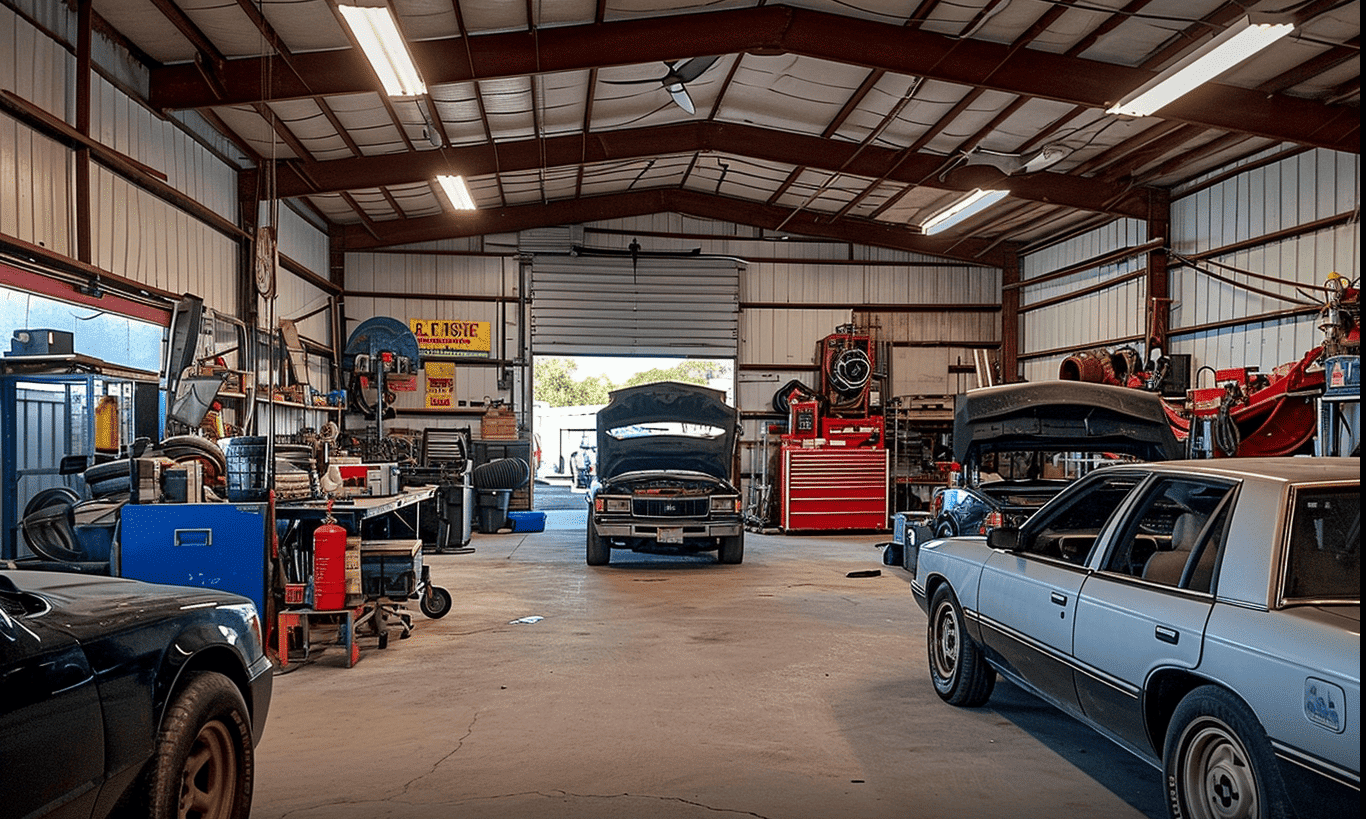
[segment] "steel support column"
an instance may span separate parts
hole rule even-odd
[[[1168,252],[1171,230],[1171,212],[1170,193],[1163,189],[1150,189],[1148,193],[1149,201],[1149,211],[1147,221],[1147,235],[1150,240],[1160,240],[1161,244],[1149,252],[1147,258],[1147,310],[1146,344],[1148,354],[1159,347],[1164,353],[1169,352],[1167,342],[1170,320],[1170,284],[1168,270]]]
[[[1002,383],[1010,383],[1020,380],[1019,366],[1020,300],[1020,270],[1019,247],[1016,243],[1009,243],[1003,246],[1001,336],[1000,361]]]

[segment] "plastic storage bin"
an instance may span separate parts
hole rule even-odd
[[[545,530],[546,514],[542,511],[511,511],[506,514],[513,532],[540,532]]]

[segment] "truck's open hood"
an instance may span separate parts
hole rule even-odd
[[[992,451],[1054,450],[1059,451],[1112,452],[1154,461],[1182,458],[1183,451],[1167,420],[1159,395],[1127,387],[1070,381],[1055,381],[1004,385],[971,390],[956,397],[953,442],[955,460],[963,463]]]
[[[725,480],[730,480],[738,430],[738,412],[724,402],[724,392],[701,386],[676,382],[660,382],[612,391],[609,403],[597,413],[598,475],[602,481],[627,472],[662,470],[686,470],[704,473]],[[674,422],[716,427],[724,432],[714,438],[669,434],[654,434],[623,438],[612,436],[610,430]]]

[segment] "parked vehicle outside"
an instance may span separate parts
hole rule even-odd
[[[1118,386],[1056,381],[1004,385],[973,390],[956,397],[953,439],[954,457],[960,468],[957,485],[937,490],[932,498],[933,532],[940,537],[983,534],[988,525],[1017,525],[1078,477],[1098,467],[1127,462],[1168,460],[1182,456],[1182,450],[1169,425],[1159,395]]]
[[[36,570],[0,571],[0,775],[5,783],[3,815],[21,817],[202,817],[206,819],[246,819],[250,811],[254,776],[254,750],[266,721],[272,687],[272,667],[263,650],[261,626],[255,607],[247,598],[219,591],[156,585],[126,579]]]
[[[694,384],[660,382],[613,391],[597,416],[597,473],[588,494],[589,513],[587,525],[586,560],[589,565],[608,565],[613,549],[661,553],[694,553],[715,550],[719,563],[740,564],[744,556],[744,532],[738,486],[735,475],[739,427],[737,410],[725,403],[723,392]]]
[[[1072,715],[1164,771],[1172,817],[1356,817],[1360,809],[1360,458],[1235,458],[1119,466],[1096,471],[1064,490],[1018,528],[999,527],[980,537],[933,540],[921,546],[911,589],[928,616],[927,640],[931,681],[940,697],[954,706],[979,706],[989,699],[998,673]]]

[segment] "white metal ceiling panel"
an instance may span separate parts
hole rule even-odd
[[[512,140],[527,139],[536,136],[535,119],[532,109],[531,81],[529,77],[514,77],[481,81],[477,83],[488,124],[495,140]]]
[[[415,41],[454,37],[459,35],[459,23],[456,14],[457,4],[449,0],[393,0],[391,6],[396,14],[400,28],[408,40]],[[313,0],[317,2],[327,2],[327,0]]]
[[[515,30],[525,30],[528,25],[526,3],[510,2],[506,0],[460,0],[459,5],[460,13],[466,28],[471,34]]]
[[[329,7],[330,0],[262,0],[261,10],[265,18],[293,53],[350,48],[350,42],[336,16]],[[400,25],[412,36],[408,20],[403,18],[402,7],[410,4],[413,0],[405,0],[397,5],[400,9]],[[268,53],[272,50],[263,42],[256,53]],[[440,0],[421,0],[429,4]]]
[[[754,0],[713,0],[709,2],[698,3],[692,0],[618,0],[609,0],[606,4],[604,17],[606,21],[635,19],[663,14],[683,14],[695,12],[707,12],[750,7],[755,5]]]
[[[534,79],[536,90],[541,132],[544,137],[581,133],[586,107],[586,93],[590,72],[585,70],[538,75]]]
[[[261,33],[250,21],[246,14],[236,2],[226,3],[221,0],[177,0],[177,4],[185,14],[214,44],[220,52],[229,58],[255,56],[269,51],[269,47]]]
[[[353,156],[350,149],[324,114],[314,99],[267,102],[269,108],[310,153],[310,158],[314,160],[343,159]]]
[[[167,18],[159,12],[150,0],[93,0],[93,10],[118,31],[125,32],[138,47],[152,58],[166,64],[192,61],[195,56],[195,49],[179,32]]]
[[[535,26],[542,27],[590,23],[594,21],[597,7],[597,0],[555,0],[555,2],[535,2],[532,12]]]
[[[915,91],[911,100],[881,134],[883,143],[893,147],[903,147],[913,144],[925,134],[927,130],[938,125],[943,117],[971,91],[971,87],[937,81],[924,81]]]
[[[924,152],[946,155],[951,154],[959,150],[963,142],[987,125],[1003,109],[1016,99],[1015,95],[1001,92],[988,91],[983,93],[964,110],[951,120],[942,124],[942,128],[923,148]]]
[[[378,94],[374,93],[364,93],[351,95],[328,97],[328,103],[337,118],[349,132],[365,157],[407,150],[394,127],[393,123]]]
[[[735,358],[738,346],[739,275],[743,262],[729,258],[680,256],[663,257],[643,254],[636,260],[623,256],[535,256],[532,265],[532,353],[540,355],[619,355]]]
[[[287,159],[297,158],[292,150],[283,141],[279,139],[265,119],[258,114],[253,108],[245,106],[234,106],[216,109],[216,113],[225,124],[248,144],[258,155],[266,158]]]
[[[867,68],[798,55],[750,55],[745,55],[733,78],[718,115],[719,120],[749,123],[798,133],[819,134],[836,116],[867,75]]]
[[[793,170],[793,165],[768,162],[729,154],[717,154],[701,155],[687,181],[687,188],[736,198],[765,201]]]
[[[429,92],[451,144],[456,145],[482,144],[489,138],[482,117],[475,84],[469,82],[433,86],[429,87]]]
[[[876,133],[871,144],[894,148],[904,147],[904,143],[895,143],[888,140],[882,129],[882,123],[913,91],[920,80],[905,75],[889,73],[883,75],[865,97],[834,133],[834,137],[862,143]]]

